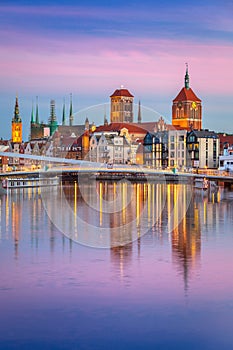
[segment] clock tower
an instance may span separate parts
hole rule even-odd
[[[16,95],[15,109],[14,113],[14,117],[12,119],[12,142],[17,143],[22,143],[22,121],[20,116],[19,113],[18,97]]]
[[[176,97],[173,101],[172,112],[172,125],[175,127],[181,127],[188,130],[192,129],[201,130],[202,128],[202,108],[201,101],[195,94],[189,85],[189,79],[188,66],[186,63],[186,72],[184,82],[184,86]]]

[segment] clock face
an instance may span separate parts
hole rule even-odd
[[[197,107],[196,102],[192,102],[192,109],[196,109]]]

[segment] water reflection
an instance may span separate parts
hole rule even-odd
[[[201,227],[219,225],[221,216],[232,215],[231,207],[228,201],[224,202],[221,191],[204,197],[200,192],[193,193],[191,186],[179,184],[96,182],[92,184],[81,186],[77,184],[62,187],[57,191],[48,192],[41,194],[28,191],[0,197],[1,213],[1,238],[7,238],[12,234],[16,259],[19,253],[19,245],[24,229],[22,225],[26,214],[29,219],[31,238],[31,246],[38,249],[41,237],[40,226],[41,220],[47,221],[47,230],[44,234],[49,237],[51,254],[54,251],[57,237],[55,225],[69,238],[69,248],[72,252],[72,241],[77,241],[81,243],[93,246],[112,247],[111,253],[112,261],[119,260],[119,266],[123,267],[129,260],[133,240],[138,240],[137,248],[139,252],[141,239],[145,233],[151,232],[156,242],[167,240],[171,242],[173,261],[183,275],[185,289],[187,289],[189,276],[200,259],[201,245]],[[66,239],[62,236],[64,248]],[[48,216],[44,213],[46,208]]]
[[[182,220],[174,229],[172,233],[172,241],[171,239],[173,260],[178,266],[179,270],[183,277],[184,283],[184,288],[187,292],[188,288],[188,283],[191,272],[193,270],[197,267],[200,258],[201,246],[201,223],[199,210],[197,204],[194,199],[190,204],[185,215]]]
[[[45,348],[45,344],[38,344],[38,339],[49,339],[51,347],[58,348],[65,338],[67,348],[81,348],[80,344],[85,344],[87,348],[114,348],[112,339],[106,343],[106,333],[110,338],[115,330],[114,341],[118,339],[135,349],[139,343],[143,348],[170,348],[198,348],[206,338],[205,345],[212,339],[221,348],[222,334],[226,334],[226,319],[230,326],[232,322],[232,292],[233,288],[231,267],[232,256],[233,192],[221,190],[216,194],[204,195],[200,192],[194,193],[191,187],[182,184],[132,183],[101,182],[80,188],[77,184],[66,186],[45,196],[39,193],[24,192],[9,196],[0,196],[1,219],[0,234],[1,281],[0,285],[1,305],[2,348],[9,348],[9,344],[17,343],[18,348]],[[105,228],[111,249],[94,249],[81,246],[72,239],[74,233],[79,238],[93,241],[94,230],[98,233],[101,228]],[[71,234],[65,236],[50,219],[51,213]],[[75,219],[78,215],[84,220],[84,230]],[[142,337],[135,343],[135,328]],[[229,325],[227,336],[232,344],[232,333]],[[200,340],[196,347],[190,346],[194,338]],[[148,335],[152,342],[145,346]],[[58,339],[56,329],[60,330]],[[13,334],[8,331],[14,328]]]

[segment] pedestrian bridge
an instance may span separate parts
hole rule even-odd
[[[91,174],[97,178],[102,179],[107,179],[129,177],[142,180],[143,179],[158,179],[164,178],[168,180],[174,181],[183,179],[185,181],[192,180],[196,178],[206,178],[213,181],[233,184],[233,174],[218,170],[208,171],[207,169],[205,173],[203,169],[201,173],[180,171],[174,172],[168,168],[164,170],[151,168],[145,166],[139,165],[109,164],[95,162],[91,162],[86,160],[79,160],[63,158],[42,156],[23,154],[8,152],[0,152],[0,157],[27,159],[40,162],[41,166],[41,169],[31,170],[23,169],[20,171],[16,171],[0,173],[1,177],[37,176],[45,174],[66,176],[71,178],[76,176],[79,174]]]

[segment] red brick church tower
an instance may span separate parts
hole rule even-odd
[[[134,96],[126,89],[122,86],[120,87],[122,88],[115,90],[115,92],[110,96],[111,100],[111,110],[110,119],[111,123],[118,122],[127,122],[132,123],[133,121],[133,102]]]
[[[186,63],[185,85],[173,101],[172,112],[172,124],[174,127],[178,126],[188,130],[193,129],[199,130],[202,129],[202,108],[201,101],[195,94],[189,85],[189,79],[188,66]]]

